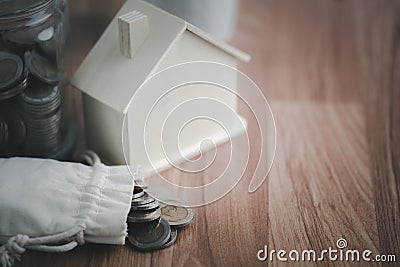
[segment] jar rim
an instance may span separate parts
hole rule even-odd
[[[55,0],[0,0],[0,21],[6,21],[22,19],[28,16],[30,16],[36,13],[41,12],[46,9],[50,5],[52,5]]]
[[[18,29],[22,27],[30,27],[41,23],[49,17],[54,12],[55,2],[59,0],[19,0],[14,2],[16,0],[0,0],[0,10],[2,10],[0,13],[0,30],[9,30]],[[12,2],[14,3],[9,5],[11,6],[6,7],[8,2]]]

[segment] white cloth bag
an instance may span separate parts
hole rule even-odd
[[[78,245],[87,242],[109,244],[124,244],[127,233],[127,216],[130,209],[134,182],[126,166],[110,167],[98,162],[92,167],[77,163],[62,162],[46,159],[18,158],[0,159],[0,243],[4,245],[0,247],[0,264],[4,266],[11,266],[26,249],[54,252],[68,251]]]

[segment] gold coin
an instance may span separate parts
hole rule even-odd
[[[182,227],[188,224],[192,221],[194,217],[194,213],[192,209],[184,207],[168,205],[161,208],[161,218],[169,222],[171,226]]]

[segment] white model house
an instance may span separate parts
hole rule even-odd
[[[143,130],[144,114],[129,106],[135,93],[147,79],[156,73],[176,64],[194,61],[210,61],[236,67],[238,60],[249,62],[249,56],[225,43],[214,39],[209,35],[198,28],[148,3],[141,1],[128,0],[119,11],[72,78],[71,84],[83,92],[85,118],[88,146],[97,152],[108,162],[115,164],[125,164],[124,151],[126,156],[128,164],[148,168],[146,151],[140,146],[143,142],[141,130]],[[205,138],[212,138],[218,143],[224,142],[227,138],[218,127],[212,127],[205,122],[196,124],[184,134],[179,145],[186,157],[194,156],[198,151],[199,142]],[[218,99],[236,111],[236,97],[212,92],[213,88],[202,85],[192,87],[194,94],[202,93]],[[162,152],[159,138],[155,135],[154,140],[149,140],[153,148],[152,156],[153,167],[157,169],[168,167],[168,162]],[[170,109],[181,102],[178,96],[169,100],[168,105]],[[161,119],[159,124],[153,122],[154,131],[148,131],[154,135],[162,125]],[[236,77],[229,77],[232,87],[235,87]],[[125,145],[125,152],[122,145],[122,131],[124,131]],[[241,126],[235,134],[240,134],[245,127]],[[124,119],[127,126],[123,129]],[[190,96],[190,92],[186,92],[186,97]],[[164,113],[161,107],[159,114]],[[238,127],[232,124],[227,127]],[[132,131],[137,131],[136,136]]]

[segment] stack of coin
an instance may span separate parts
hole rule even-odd
[[[0,112],[0,156],[8,156],[11,154],[15,154],[17,149],[22,145],[25,139],[26,135],[26,128],[25,123],[22,118],[19,114],[12,106],[9,101],[4,101],[1,103]]]
[[[168,242],[171,234],[171,229],[169,225],[166,221],[160,219],[161,215],[160,204],[157,200],[148,195],[141,187],[135,185],[131,205],[131,210],[127,217],[128,222],[129,232],[128,239],[133,247],[139,250],[154,250],[162,248],[163,245]]]
[[[26,52],[24,57],[26,66],[30,73],[37,79],[45,83],[55,85],[59,84],[64,77],[64,72],[57,67],[57,63],[55,59],[49,58],[43,56],[38,52],[34,50]]]
[[[24,70],[24,65],[22,59],[18,55],[8,52],[4,51],[0,51],[0,100],[4,100],[9,99],[17,95],[23,91],[27,87],[28,83],[28,79],[27,74]]]
[[[62,98],[61,90],[65,79],[65,74],[62,68],[62,52],[65,39],[65,35],[62,29],[63,24],[58,13],[63,11],[57,8],[57,12],[45,17],[38,23],[30,23],[21,28],[22,24],[15,28],[1,28],[0,33],[0,114],[2,118],[0,125],[0,156],[30,156],[63,159],[68,159],[74,144],[76,130],[68,119],[62,116],[61,106]],[[62,7],[64,1],[59,1]],[[2,108],[7,106],[7,112]]]
[[[52,159],[60,160],[64,160],[71,157],[71,155],[70,155],[73,150],[75,142],[75,137],[77,129],[77,127],[74,121],[70,119],[66,118],[63,118],[61,122],[59,133],[59,137],[58,138],[60,141],[58,145],[58,149],[54,152],[47,155],[45,156]]]
[[[55,151],[59,142],[58,138],[61,120],[61,104],[60,89],[59,87],[37,82],[36,86],[26,89],[21,95],[21,104],[23,113],[27,126],[27,133],[25,147],[26,153],[35,156],[46,155]]]
[[[150,196],[139,186],[135,186],[133,194],[131,209],[130,213],[128,215],[128,224],[129,230],[128,241],[135,249],[145,251],[157,250],[166,248],[170,246],[176,241],[178,233],[177,227],[178,228],[188,225],[194,219],[194,213],[192,209],[186,207],[166,205],[159,202]]]
[[[35,52],[25,52],[25,64],[31,74],[30,85],[25,91],[21,93],[20,102],[27,127],[27,133],[25,147],[25,155],[32,156],[45,156],[55,152],[58,148],[60,133],[61,117],[61,92],[59,84],[61,80],[61,76],[53,65],[46,59]]]
[[[63,77],[51,60],[46,59],[36,52],[26,51],[23,61],[18,54],[7,51],[0,51],[0,112],[3,117],[0,132],[0,146],[1,156],[23,155],[28,156],[47,156],[57,151],[59,144],[61,117],[61,95],[60,84]]]

